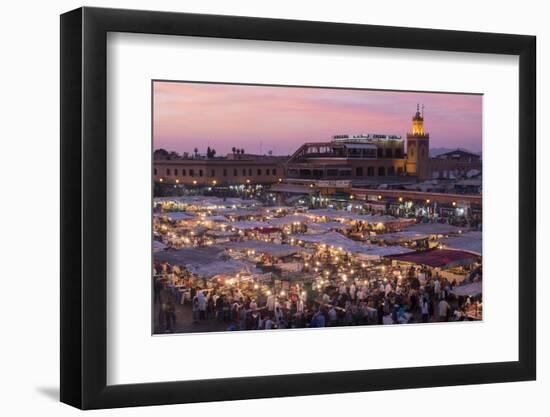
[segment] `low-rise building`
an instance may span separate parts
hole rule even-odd
[[[155,182],[173,184],[196,185],[206,185],[265,184],[277,183],[284,175],[283,163],[286,158],[254,155],[242,155],[238,158],[230,157],[202,158],[204,157],[168,159],[158,159],[154,160],[153,174]]]

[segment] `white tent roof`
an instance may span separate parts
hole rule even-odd
[[[217,222],[228,222],[228,220],[226,217],[219,215],[212,215],[210,216],[200,216],[199,219],[201,220]]]
[[[430,234],[420,233],[416,232],[407,230],[408,231],[403,231],[392,233],[378,234],[370,239],[388,242],[404,242],[409,241],[420,240],[428,238]]]
[[[306,222],[311,221],[311,217],[304,215],[289,215],[281,217],[271,219],[268,223],[274,226],[280,226],[294,223],[295,222]]]
[[[358,214],[351,212],[342,210],[324,209],[314,209],[308,211],[307,214],[326,217],[332,219],[344,219],[349,220],[360,221],[370,223],[382,223],[395,222],[400,221],[400,219],[392,216],[386,215],[364,215]]]
[[[254,221],[236,221],[228,224],[235,229],[244,230],[249,230],[259,228],[265,228],[270,227],[270,224],[266,222]]]
[[[447,234],[459,233],[467,229],[443,223],[418,223],[407,227],[406,231],[413,231],[418,233],[425,234],[435,235],[440,234],[444,235]]]
[[[252,273],[252,274],[261,272],[248,262],[232,259],[225,261],[217,261],[205,264],[195,265],[188,265],[187,269],[194,274],[200,277],[208,278],[223,274],[227,275],[239,273]]]
[[[227,249],[238,249],[253,250],[260,253],[264,253],[272,256],[279,257],[287,256],[301,252],[307,252],[307,249],[301,247],[296,245],[282,244],[277,244],[256,240],[247,240],[249,241],[237,242],[230,242],[220,245]]]
[[[438,242],[442,244],[444,248],[460,250],[476,254],[482,256],[482,232],[476,231],[471,231],[473,232],[468,232],[455,236],[444,238],[439,239]]]
[[[198,219],[198,218],[186,212],[171,212],[167,213],[155,213],[155,217],[164,217],[171,221],[176,221],[187,220]]]
[[[326,222],[313,222],[308,224],[308,232],[325,232],[333,230],[346,230],[351,228],[351,226],[347,224],[335,221],[328,221]]]
[[[482,283],[483,282],[480,281],[476,282],[455,287],[451,292],[452,293],[459,296],[476,296],[482,294]]]
[[[170,250],[155,252],[154,257],[155,261],[167,262],[173,265],[181,265],[194,274],[201,277],[206,278],[221,274],[234,274],[240,272],[256,273],[260,272],[249,262],[233,259],[226,253],[224,247],[217,246],[212,246],[188,248],[177,250]]]
[[[337,248],[341,248],[345,251],[362,255],[366,259],[378,259],[383,256],[412,252],[414,250],[398,246],[385,247],[366,243],[358,242],[350,239],[337,232],[330,232],[322,234],[307,234],[293,235],[292,238],[312,243],[323,244]]]

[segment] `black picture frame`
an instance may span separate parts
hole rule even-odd
[[[536,376],[536,146],[536,90],[536,38],[532,36],[287,20],[84,7],[61,15],[61,380],[61,401],[82,409],[89,409],[321,394],[534,380]],[[120,32],[328,44],[514,55],[519,56],[519,272],[519,361],[508,362],[265,376],[107,386],[107,285],[106,281],[107,197],[107,180],[106,42],[108,32]]]

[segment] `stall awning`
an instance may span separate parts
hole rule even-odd
[[[387,258],[396,261],[442,268],[463,265],[467,265],[473,263],[478,257],[470,253],[464,251],[460,251],[443,249],[430,249],[425,251],[420,252],[392,255],[387,256]]]
[[[452,293],[459,296],[476,296],[482,294],[482,282],[480,281],[455,287],[451,292]]]

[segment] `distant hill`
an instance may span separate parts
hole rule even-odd
[[[449,152],[455,151],[458,149],[476,154],[481,155],[481,152],[473,152],[465,148],[449,148],[442,147],[438,148],[434,148],[430,149],[429,154],[430,157],[435,157],[442,154]]]

